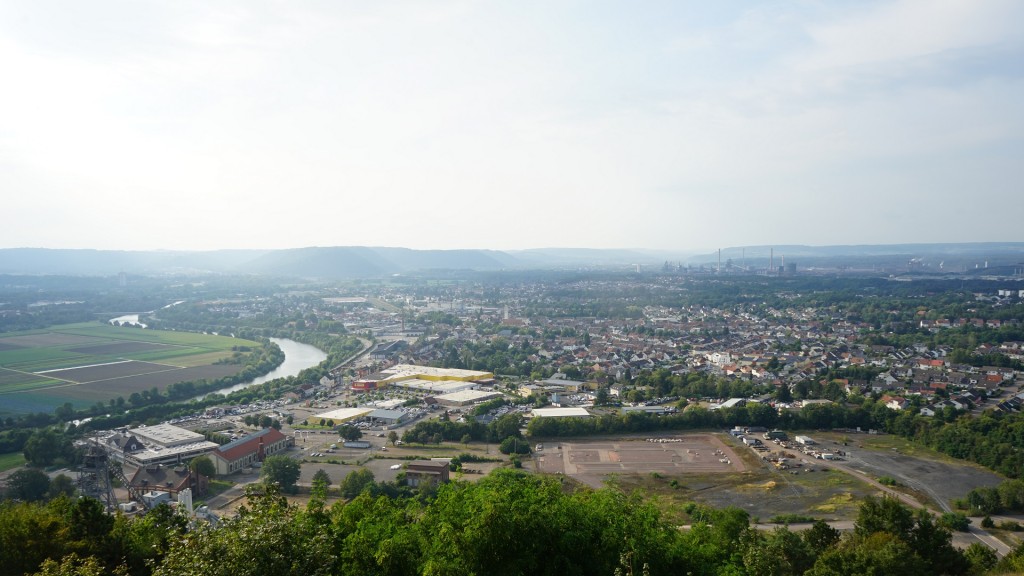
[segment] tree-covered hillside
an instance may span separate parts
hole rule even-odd
[[[653,503],[612,490],[571,489],[560,480],[501,469],[478,483],[456,482],[441,487],[435,494],[396,498],[378,494],[370,485],[355,499],[326,508],[316,492],[306,508],[289,505],[274,486],[265,487],[238,516],[213,527],[203,524],[189,528],[185,520],[163,505],[142,518],[108,517],[95,500],[58,498],[45,505],[7,502],[0,506],[0,576],[28,573],[48,574],[223,575],[366,575],[370,574],[489,575],[551,574],[555,575],[672,574],[715,575],[889,575],[984,574],[997,565],[994,553],[978,543],[963,551],[953,548],[949,530],[927,512],[914,512],[892,499],[869,499],[863,503],[853,531],[842,535],[821,521],[800,533],[781,527],[768,532],[754,529],[745,511],[689,505],[690,527],[666,523]],[[999,570],[1020,570],[1024,563],[1020,550],[1002,561]]]

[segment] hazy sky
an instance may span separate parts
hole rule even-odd
[[[744,2],[412,1],[408,2],[0,1],[0,247],[219,249],[345,245],[512,249],[537,247],[658,248],[684,251],[753,244],[842,244],[1024,240],[1024,1]]]

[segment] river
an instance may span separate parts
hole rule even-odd
[[[226,388],[216,390],[215,393],[227,394],[253,385],[257,385],[272,380],[297,375],[300,371],[317,365],[327,359],[327,354],[316,347],[288,339],[274,338],[268,338],[280,347],[285,356],[284,362],[277,368],[266,375],[257,378],[249,382],[239,384]]]

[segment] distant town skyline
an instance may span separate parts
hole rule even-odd
[[[201,250],[327,246],[390,246],[426,249],[624,248],[703,253],[734,246],[871,244],[1017,241],[1024,204],[1018,189],[1024,177],[1024,4],[1018,2],[902,0],[841,3],[766,2],[532,3],[415,2],[254,4],[245,2],[118,3],[103,1],[0,2],[0,190],[4,190],[0,247]]]

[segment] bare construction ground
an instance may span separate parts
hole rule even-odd
[[[844,467],[875,478],[890,477],[907,487],[931,498],[937,506],[946,511],[952,511],[951,501],[963,497],[974,488],[996,486],[1005,479],[1000,475],[969,462],[957,460],[910,443],[900,438],[887,435],[845,435],[821,434],[827,445],[844,439],[849,442],[845,449],[848,453],[844,461],[838,463]]]
[[[580,441],[551,443],[534,455],[538,470],[545,473],[564,474],[595,487],[602,486],[605,478],[612,474],[649,474],[653,472],[666,475],[722,473],[743,471],[746,467],[736,456],[732,449],[715,436],[708,434],[697,434],[651,438],[625,438],[601,441]]]

